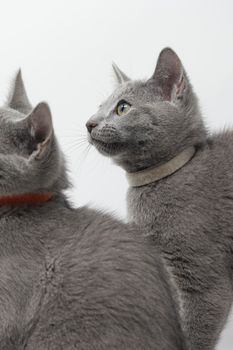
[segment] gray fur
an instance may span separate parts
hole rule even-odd
[[[26,114],[29,113],[32,108],[31,104],[29,101],[24,85],[21,72],[20,68],[13,82],[8,99],[7,104],[10,108],[14,109]]]
[[[83,207],[76,210],[70,206],[62,192],[68,185],[63,157],[52,129],[50,109],[46,104],[42,103],[26,115],[10,108],[1,108],[0,113],[0,195],[19,193],[53,191],[55,196],[48,202],[36,205],[12,206],[0,206],[0,350],[124,350],[147,349],[182,350],[187,349],[181,328],[171,285],[160,259],[133,226],[126,225],[108,215]]]
[[[122,84],[101,106],[97,114],[90,119],[94,126],[91,130],[90,140],[102,154],[112,156],[113,160],[128,172],[133,172],[165,163],[190,146],[196,146],[196,154],[185,166],[173,174],[156,182],[141,187],[129,188],[128,195],[128,209],[129,219],[145,229],[148,235],[161,252],[180,292],[183,323],[191,343],[191,349],[213,349],[225,324],[232,303],[233,263],[233,131],[225,131],[212,136],[208,134],[203,122],[196,97],[178,56],[170,49],[164,49],[160,54],[155,72],[148,81],[132,81]],[[122,99],[130,103],[132,107],[125,116],[119,117],[116,113],[116,104]]]

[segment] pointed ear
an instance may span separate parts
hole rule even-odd
[[[43,156],[50,143],[50,142],[53,132],[52,116],[48,104],[44,102],[41,102],[35,107],[31,113],[27,118],[27,120],[29,127],[31,135],[36,142],[37,144],[36,159],[41,159]]]
[[[118,83],[121,84],[130,80],[130,79],[126,74],[121,71],[117,65],[113,62],[112,64],[113,70],[114,72]]]
[[[164,48],[161,52],[158,59],[155,71],[151,79],[153,79],[155,82],[159,92],[164,100],[170,101],[174,101],[176,99],[182,99],[185,89],[187,85],[187,79],[181,62],[178,56],[173,50],[169,48]]]
[[[25,114],[29,113],[31,111],[32,107],[28,99],[24,85],[22,77],[21,71],[20,68],[14,80],[9,96],[7,104],[8,108],[9,107]]]

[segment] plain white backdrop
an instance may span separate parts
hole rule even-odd
[[[126,215],[125,197],[127,185],[123,171],[112,164],[110,160],[101,156],[93,149],[87,150],[85,122],[94,113],[101,102],[112,90],[114,81],[110,64],[113,60],[132,78],[148,78],[152,75],[159,52],[164,46],[171,46],[181,58],[199,97],[205,119],[210,129],[218,129],[228,126],[233,126],[233,2],[229,0],[214,1],[202,0],[189,1],[181,0],[97,0],[65,0],[27,0],[13,1],[1,1],[0,32],[0,100],[4,102],[12,78],[17,69],[21,67],[29,97],[34,105],[42,100],[48,101],[53,113],[55,130],[67,157],[74,187],[69,193],[70,197],[77,206],[89,203],[93,206],[106,209],[125,219]],[[233,350],[233,320],[228,326],[222,335],[218,350]]]

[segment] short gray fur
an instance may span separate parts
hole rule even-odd
[[[47,104],[41,103],[32,110],[26,98],[21,75],[18,75],[9,101],[10,105],[0,109],[0,196],[28,193],[54,192],[54,197],[46,203],[30,205],[0,207],[0,350],[110,350],[139,350],[146,349],[183,350],[187,349],[179,321],[178,313],[169,280],[160,259],[133,226],[124,224],[110,216],[86,207],[75,209],[70,206],[62,191],[69,186],[66,174],[63,154],[60,150],[53,130],[51,113]],[[11,108],[18,106],[20,111]],[[28,111],[26,116],[21,111]]]
[[[145,229],[151,240],[160,250],[180,292],[181,314],[185,328],[190,340],[192,350],[201,350],[213,349],[225,324],[232,304],[233,285],[233,132],[228,130],[212,135],[208,134],[201,115],[197,99],[180,60],[173,50],[166,48],[160,54],[154,74],[148,81],[124,81],[101,106],[98,111],[88,122],[90,140],[103,155],[111,156],[114,162],[130,173],[165,163],[190,146],[196,146],[196,154],[185,166],[173,174],[156,182],[141,187],[129,188],[127,201],[129,219]],[[116,112],[116,107],[120,100],[124,100],[132,106],[126,115],[120,117]]]

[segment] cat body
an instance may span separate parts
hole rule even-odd
[[[220,135],[210,140],[204,148],[197,151],[193,159],[181,169],[172,175],[155,183],[139,187],[130,187],[127,195],[129,220],[137,223],[140,227],[145,228],[147,233],[151,235],[151,240],[161,251],[166,261],[169,270],[175,278],[181,294],[181,315],[184,320],[186,332],[192,337],[193,349],[212,349],[216,343],[220,333],[226,322],[232,304],[233,292],[233,283],[232,279],[233,263],[232,256],[233,246],[231,221],[233,216],[233,181],[231,169],[233,169],[233,152],[229,146],[233,139],[233,133]]]
[[[0,341],[1,349],[25,349],[29,350],[56,349],[136,349],[185,349],[173,299],[164,269],[159,257],[155,258],[149,246],[144,248],[145,243],[137,234],[135,228],[131,228],[108,216],[86,208],[74,209],[70,208],[62,197],[58,196],[47,203],[31,208],[23,208],[6,213],[1,218],[1,267],[0,271],[1,279],[0,287],[1,295],[1,328]]]
[[[25,92],[20,73],[17,77],[8,105],[0,110],[0,131],[1,135],[0,150],[0,313],[0,350],[60,350],[148,349],[187,350],[186,342],[182,333],[170,282],[159,255],[155,256],[154,252],[133,226],[124,224],[108,215],[85,207],[76,209],[71,207],[62,191],[68,187],[64,159],[54,135],[49,107],[44,102],[32,109]],[[24,194],[30,194],[30,204],[28,198]],[[44,194],[44,201],[38,194]]]
[[[111,156],[114,162],[126,170],[131,185],[128,191],[127,199],[129,219],[145,230],[147,236],[160,251],[166,263],[167,268],[177,287],[180,299],[180,312],[187,335],[191,343],[191,349],[213,349],[224,326],[232,304],[233,290],[233,220],[233,131],[227,131],[214,135],[209,135],[203,122],[196,97],[179,58],[170,48],[161,51],[154,74],[148,81],[132,81],[115,66],[114,67],[120,85],[114,92],[101,106],[98,111],[87,123],[91,143],[104,155]],[[178,156],[187,153],[191,146],[192,154],[182,163],[177,163]],[[156,172],[156,178],[152,178]]]

